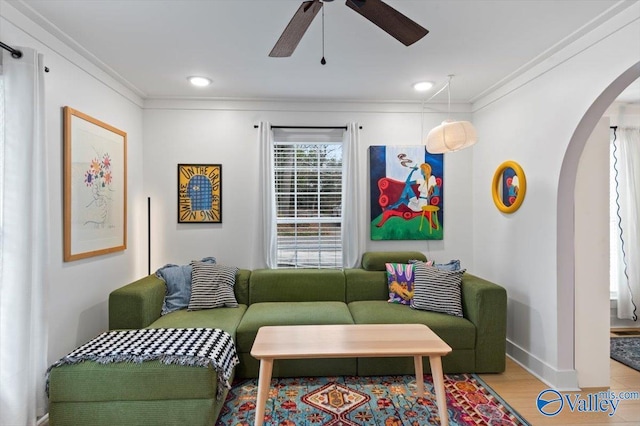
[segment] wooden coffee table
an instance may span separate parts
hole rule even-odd
[[[288,326],[266,326],[259,329],[251,351],[253,357],[260,360],[258,391],[256,409],[255,426],[261,426],[264,421],[264,412],[270,385],[274,360],[279,359],[331,358],[412,356],[414,360],[418,398],[424,396],[423,368],[422,357],[429,356],[439,415],[442,425],[448,425],[448,418],[441,358],[453,350],[424,324],[359,324],[357,325],[310,325]]]

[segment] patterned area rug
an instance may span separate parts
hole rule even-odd
[[[265,414],[264,426],[423,426],[440,424],[430,375],[425,375],[425,398],[415,398],[415,376],[337,377],[272,379]],[[450,426],[484,425],[499,426],[529,425],[476,375],[445,375],[445,384]],[[216,426],[250,426],[254,424],[257,389],[257,379],[235,381],[228,396]]]
[[[615,360],[620,362],[636,370],[640,371],[640,337],[615,337],[610,339],[610,357]]]

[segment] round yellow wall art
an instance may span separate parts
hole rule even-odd
[[[513,161],[504,161],[497,169],[494,175],[492,185],[492,190],[493,200],[497,208],[504,213],[513,213],[520,207],[525,197],[526,189],[526,178],[523,170],[519,164]]]

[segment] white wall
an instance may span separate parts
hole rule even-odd
[[[575,278],[576,285],[575,300],[575,368],[578,373],[580,387],[605,387],[609,385],[609,368],[593,368],[594,365],[607,365],[610,357],[609,344],[609,179],[609,153],[610,139],[609,118],[602,118],[588,140],[581,155],[577,173],[575,189]]]
[[[476,184],[473,193],[474,223],[474,271],[506,286],[508,293],[508,353],[548,383],[560,389],[576,387],[578,382],[574,366],[573,194],[577,163],[584,144],[593,126],[570,152],[571,159],[564,157],[584,115],[610,84],[640,59],[640,4],[635,4],[623,12],[550,57],[520,77],[474,104],[473,120],[483,140],[475,147],[473,161],[473,179]],[[519,161],[527,177],[527,195],[519,211],[509,215],[501,214],[492,203],[489,187],[495,168],[506,159]],[[569,167],[568,189],[561,192],[563,167]],[[569,228],[564,223],[558,229],[558,217],[570,213]],[[557,249],[565,246],[568,238],[570,250]]]
[[[48,361],[53,362],[108,327],[107,304],[109,292],[142,275],[144,258],[140,256],[145,202],[142,196],[142,119],[141,100],[79,56],[5,2],[0,1],[0,40],[12,46],[26,46],[34,48],[45,55],[45,62],[51,71],[45,76],[46,128],[49,160],[48,169],[50,198],[49,247],[50,265],[48,273],[49,284],[47,302],[48,306],[49,338]],[[126,251],[67,263],[63,262],[62,154],[62,106],[70,106],[126,132],[128,137],[128,242]]]
[[[260,179],[258,167],[258,131],[253,126],[263,119],[275,125],[295,125],[340,126],[353,121],[361,124],[360,173],[363,184],[360,199],[363,217],[362,229],[366,234],[367,250],[419,250],[440,262],[458,258],[464,266],[472,264],[471,225],[471,150],[445,155],[445,196],[444,225],[445,239],[440,241],[370,241],[368,224],[368,145],[416,145],[421,143],[421,117],[419,104],[381,104],[232,101],[146,101],[144,114],[144,174],[145,190],[152,202],[152,271],[167,263],[183,263],[205,256],[216,256],[220,262],[250,269],[265,267],[261,252]],[[177,224],[177,167],[178,163],[222,163],[223,193],[223,224]],[[447,117],[441,112],[429,110],[424,113],[424,134]],[[454,106],[453,118],[469,119],[470,115],[463,106]]]

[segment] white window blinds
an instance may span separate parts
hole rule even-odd
[[[274,129],[274,176],[275,182],[277,263],[279,267],[314,268],[342,268],[342,218],[341,211],[342,189],[342,151],[343,129]]]

